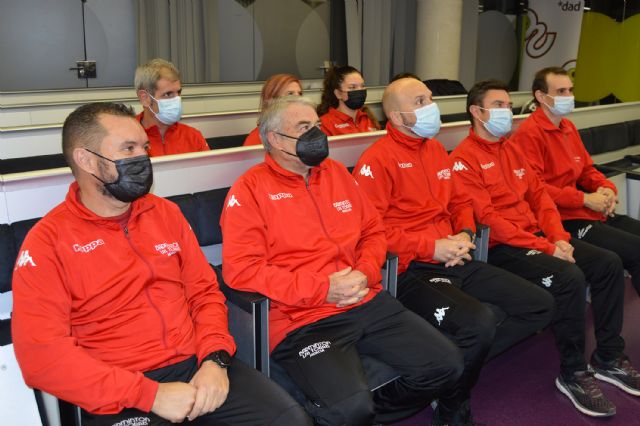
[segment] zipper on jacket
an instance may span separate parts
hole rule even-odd
[[[428,175],[425,168],[423,158],[423,154],[422,152],[426,145],[426,142],[420,146],[419,154],[419,158],[421,166],[422,171],[426,181],[426,185],[428,189],[432,199],[436,201],[441,207],[443,213],[449,212],[444,205],[439,198],[435,197],[429,181]]]
[[[513,193],[518,201],[515,207],[517,212],[521,215],[526,218],[529,224],[529,227],[533,225],[533,224],[526,214],[521,211],[519,207],[520,201],[526,202],[524,199],[520,200],[519,195],[511,185],[508,185],[509,180],[508,180],[503,167],[501,159],[502,155],[503,144],[501,143],[498,150],[498,160],[500,169],[504,179],[504,181],[507,187],[510,188]],[[534,214],[532,209],[530,209],[532,214]]]
[[[149,293],[148,286],[145,286],[144,291],[147,299],[151,307],[155,310],[158,315],[160,319],[162,334],[162,339],[165,349],[169,348],[167,341],[167,331],[166,324],[162,315],[158,307],[153,302]],[[155,274],[152,267],[148,261],[142,255],[133,244],[130,238],[129,233],[128,226],[124,226],[123,230],[125,237],[128,243],[134,252],[145,264],[149,270],[152,281],[155,281]]]
[[[329,234],[327,230],[321,214],[320,210],[314,197],[311,191],[309,182],[311,177],[311,169],[305,181],[305,186],[315,208],[322,228],[328,240],[332,242],[336,246],[337,252],[336,257],[335,255],[334,260],[336,272],[339,271],[339,257],[341,250],[339,245]]]

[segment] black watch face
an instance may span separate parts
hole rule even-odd
[[[224,366],[229,366],[231,363],[232,359],[230,355],[225,351],[221,350],[216,352],[216,358],[218,359],[219,363],[223,365]]]

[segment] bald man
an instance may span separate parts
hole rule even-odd
[[[383,108],[388,119],[387,134],[364,152],[353,172],[356,180],[378,210],[385,224],[388,249],[399,255],[398,299],[408,308],[423,317],[460,347],[465,358],[464,386],[459,398],[465,401],[454,418],[457,424],[472,424],[468,401],[471,389],[476,382],[485,359],[498,353],[547,325],[552,316],[553,300],[548,294],[531,283],[512,274],[482,262],[473,261],[470,252],[474,249],[475,227],[471,202],[469,196],[451,197],[452,185],[451,175],[457,168],[450,166],[446,151],[434,137],[440,129],[440,114],[431,92],[423,82],[412,78],[402,78],[391,83],[383,94]],[[500,307],[508,316],[496,326],[496,317],[483,301]],[[446,402],[441,401],[438,410],[446,410]],[[437,410],[434,424],[441,424]]]

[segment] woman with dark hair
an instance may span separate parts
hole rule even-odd
[[[318,112],[321,122],[321,128],[328,136],[374,131],[380,128],[379,123],[368,108],[364,106],[367,94],[364,80],[360,72],[355,68],[348,65],[333,67],[326,73],[323,84],[323,90],[321,103],[318,108]]]
[[[263,110],[266,106],[268,102],[275,98],[292,95],[302,96],[302,88],[298,78],[291,74],[276,74],[266,80],[261,92],[260,105],[260,109]],[[247,136],[242,146],[258,145],[262,144],[259,133],[258,126]]]

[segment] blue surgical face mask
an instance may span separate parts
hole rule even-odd
[[[512,127],[513,114],[511,108],[495,108],[487,109],[478,106],[478,108],[489,111],[490,115],[489,120],[485,122],[481,120],[483,123],[486,130],[494,136],[499,138],[504,136],[510,132]]]
[[[419,108],[411,112],[404,112],[400,111],[401,114],[415,114],[416,118],[415,124],[409,129],[414,133],[420,137],[425,138],[432,138],[439,132],[441,124],[439,108],[435,102],[432,103]],[[404,128],[409,126],[403,124]]]
[[[550,110],[554,115],[560,116],[564,116],[570,113],[574,110],[575,103],[574,96],[555,96],[555,97],[545,94],[545,96],[552,98],[554,101],[554,106],[551,106],[545,103],[545,104]]]
[[[159,121],[166,125],[171,125],[177,122],[181,119],[182,109],[181,97],[177,96],[167,99],[157,99],[147,92],[152,99],[155,100],[158,106],[158,113],[154,112],[149,106],[149,109]]]

